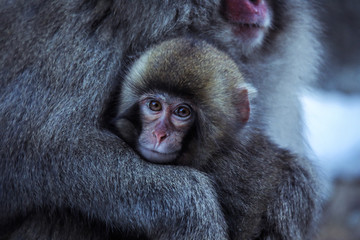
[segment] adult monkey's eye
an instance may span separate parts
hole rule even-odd
[[[151,100],[148,105],[149,109],[151,109],[153,111],[160,111],[162,110],[162,106],[160,102],[156,100]]]
[[[191,108],[187,106],[179,106],[174,112],[174,114],[182,118],[185,118],[190,116],[191,114]]]

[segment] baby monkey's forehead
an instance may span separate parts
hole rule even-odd
[[[160,100],[163,102],[164,102],[169,105],[182,103],[186,104],[190,106],[195,110],[197,108],[195,103],[197,102],[192,98],[188,96],[169,93],[163,91],[157,90],[159,91],[154,90],[156,91],[151,91],[147,93],[145,93],[141,96],[140,101],[142,101],[150,99],[155,99]]]

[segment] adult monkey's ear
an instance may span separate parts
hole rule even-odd
[[[241,83],[243,84],[239,84],[236,90],[237,94],[237,105],[239,120],[241,123],[245,123],[249,120],[250,116],[250,100],[252,100],[257,95],[257,91],[251,84],[245,83]]]

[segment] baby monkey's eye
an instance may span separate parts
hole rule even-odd
[[[156,100],[151,100],[148,104],[149,109],[151,109],[153,111],[160,111],[162,110],[162,106],[160,102]]]
[[[185,118],[190,116],[191,114],[191,108],[188,106],[186,106],[182,105],[184,106],[179,106],[174,112],[174,114],[178,116],[178,117]]]

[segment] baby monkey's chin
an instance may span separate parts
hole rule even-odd
[[[160,152],[155,151],[157,150],[149,149],[140,145],[139,146],[138,144],[137,149],[141,155],[143,157],[148,161],[154,163],[160,163],[162,164],[166,163],[170,163],[174,161],[177,157],[179,153],[179,151],[166,153]]]

